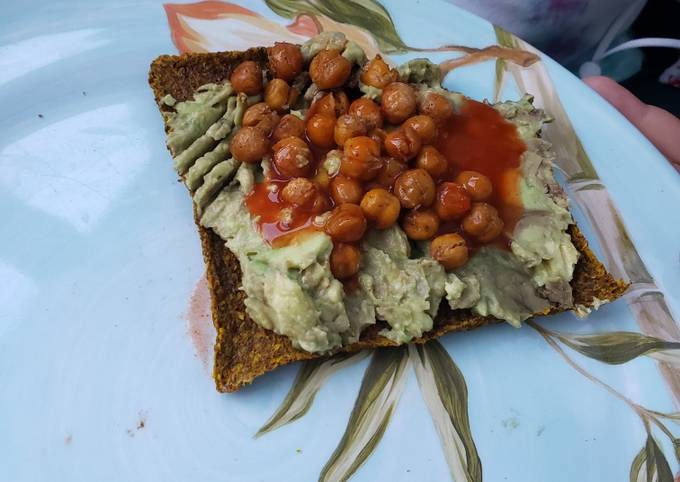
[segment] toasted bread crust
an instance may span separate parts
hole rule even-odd
[[[212,303],[212,316],[217,332],[213,374],[217,389],[222,392],[232,392],[251,382],[257,377],[282,365],[297,361],[318,358],[319,355],[294,348],[288,338],[261,327],[246,314],[244,303],[245,294],[241,289],[241,269],[236,256],[226,248],[224,241],[212,231],[201,226],[198,217],[194,218],[199,231]],[[221,82],[228,78],[234,67],[244,60],[266,61],[266,48],[255,48],[242,52],[192,53],[175,56],[163,55],[152,62],[149,74],[149,83],[153,90],[159,108],[163,109],[160,99],[169,93],[178,101],[188,100],[199,86],[212,82]],[[595,300],[614,300],[623,294],[627,287],[625,282],[614,279],[591,251],[586,240],[576,225],[572,225],[569,232],[576,247],[581,255],[575,269],[572,285],[575,305],[592,306]],[[476,315],[468,310],[452,310],[443,302],[433,329],[414,342],[421,343],[449,332],[468,330],[500,321],[494,318]],[[395,346],[394,342],[377,334],[385,326],[379,323],[364,330],[359,341],[342,349],[349,352],[372,348]],[[556,308],[540,315],[556,313],[562,310]]]

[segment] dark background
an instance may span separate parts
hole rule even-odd
[[[665,108],[680,118],[680,88],[674,87],[660,83],[658,79],[665,69],[670,66],[680,58],[680,50],[668,48],[643,48],[644,58],[641,71],[621,83],[646,103]],[[652,37],[680,38],[680,3],[676,0],[649,0],[647,4],[632,27],[633,38]],[[615,54],[611,57],[615,59]]]

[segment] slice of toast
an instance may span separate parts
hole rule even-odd
[[[213,374],[217,389],[222,392],[232,392],[251,382],[257,377],[280,366],[296,361],[316,358],[320,355],[294,348],[288,338],[263,328],[249,318],[244,305],[245,294],[241,289],[241,270],[236,256],[226,248],[224,241],[216,234],[200,225],[198,217],[195,217],[201,240],[212,304],[212,316],[217,332]],[[267,57],[265,48],[255,48],[242,52],[195,53],[178,56],[159,56],[151,65],[148,79],[160,109],[166,109],[159,99],[170,93],[178,102],[190,99],[197,88],[205,83],[218,83],[228,79],[234,67],[244,60],[254,60],[265,66]],[[575,269],[572,284],[575,306],[591,307],[596,300],[615,300],[626,290],[627,284],[612,277],[589,249],[587,242],[575,224],[569,230],[573,242],[581,255]],[[500,321],[494,318],[476,315],[467,310],[451,310],[446,303],[442,303],[433,329],[414,342],[421,343],[449,332],[467,330]],[[363,331],[359,341],[342,349],[348,352],[369,348],[394,346],[394,342],[377,334],[386,326],[379,322]],[[553,309],[540,315],[551,314],[562,310]]]

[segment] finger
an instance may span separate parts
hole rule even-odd
[[[598,76],[585,78],[584,82],[596,91],[616,108],[648,138],[674,165],[676,169],[680,169],[680,119],[660,108],[643,103],[629,91],[613,80],[607,77]]]

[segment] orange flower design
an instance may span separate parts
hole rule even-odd
[[[325,16],[301,13],[288,25],[283,25],[246,8],[232,3],[211,0],[190,4],[164,4],[174,44],[181,53],[190,52],[206,52],[230,50],[243,50],[258,45],[271,45],[276,41],[286,41],[294,43],[302,43],[323,31],[340,31],[363,48],[370,57],[379,52],[377,44],[371,35],[360,27],[337,22]]]

